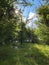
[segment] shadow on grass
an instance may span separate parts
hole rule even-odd
[[[16,59],[13,57],[16,57],[15,50],[9,46],[1,46],[0,49],[0,65],[16,65]]]
[[[32,64],[34,63],[31,64],[31,61],[30,64],[31,65],[45,65],[49,65],[49,57],[46,57],[40,50],[33,46],[28,52],[28,54],[24,56],[26,57],[32,61],[33,61],[37,64]]]
[[[28,44],[27,45],[25,44],[19,47],[18,50],[16,50],[14,48],[7,47],[5,48],[5,47],[0,48],[0,60],[1,62],[0,62],[0,65],[49,65],[49,57],[47,57],[38,49],[36,47],[34,47],[34,45],[31,44]],[[33,46],[31,47],[31,46]],[[30,46],[31,45],[31,46]]]

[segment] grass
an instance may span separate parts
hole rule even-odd
[[[0,46],[0,52],[3,51],[5,51],[1,54],[0,55],[1,55],[0,58],[1,56],[5,59],[3,59],[0,61],[0,65],[49,65],[49,46],[48,45],[34,44],[25,44],[21,45],[18,45],[18,48],[17,49],[9,47],[3,47],[2,50]],[[3,57],[5,56],[5,58]],[[9,52],[9,53],[8,54],[8,52]],[[5,54],[5,55],[4,55],[4,54]]]

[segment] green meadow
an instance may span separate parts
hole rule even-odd
[[[31,43],[29,43],[27,44],[27,43],[22,45],[17,45],[17,47],[12,47],[11,45],[10,47],[6,46],[5,47],[2,46],[2,47],[0,47],[0,52],[2,53],[0,54],[0,59],[1,61],[0,61],[0,65],[49,65],[49,46],[48,45],[41,45],[41,44],[31,44]],[[5,55],[4,55],[5,52]],[[3,47],[3,48],[2,47]]]

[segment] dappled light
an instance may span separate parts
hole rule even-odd
[[[0,65],[49,65],[49,0],[0,0]]]

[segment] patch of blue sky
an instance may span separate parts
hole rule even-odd
[[[28,14],[31,12],[36,13],[36,9],[41,6],[41,5],[45,3],[44,1],[37,0],[31,1],[33,0],[26,0],[31,3],[32,2],[33,3],[32,6],[27,6],[24,10],[23,15],[26,17],[28,17]]]
[[[31,0],[25,0],[29,3],[32,3],[32,6],[27,6],[24,8],[24,6],[20,4],[18,7],[19,7],[19,9],[23,10],[24,9],[23,14],[24,17],[27,18],[32,17],[33,16],[34,18],[33,14],[34,15],[36,16],[37,14],[36,13],[36,9],[42,5],[40,4],[42,4],[46,3],[40,0],[33,0],[35,1]],[[35,17],[34,20],[31,21],[28,25],[32,27],[33,26],[33,27],[37,27],[36,26],[34,23],[35,19],[36,20],[38,19]],[[31,12],[31,15],[30,14]],[[29,17],[29,15],[30,15],[30,16]],[[32,25],[32,24],[33,24],[33,25]]]

